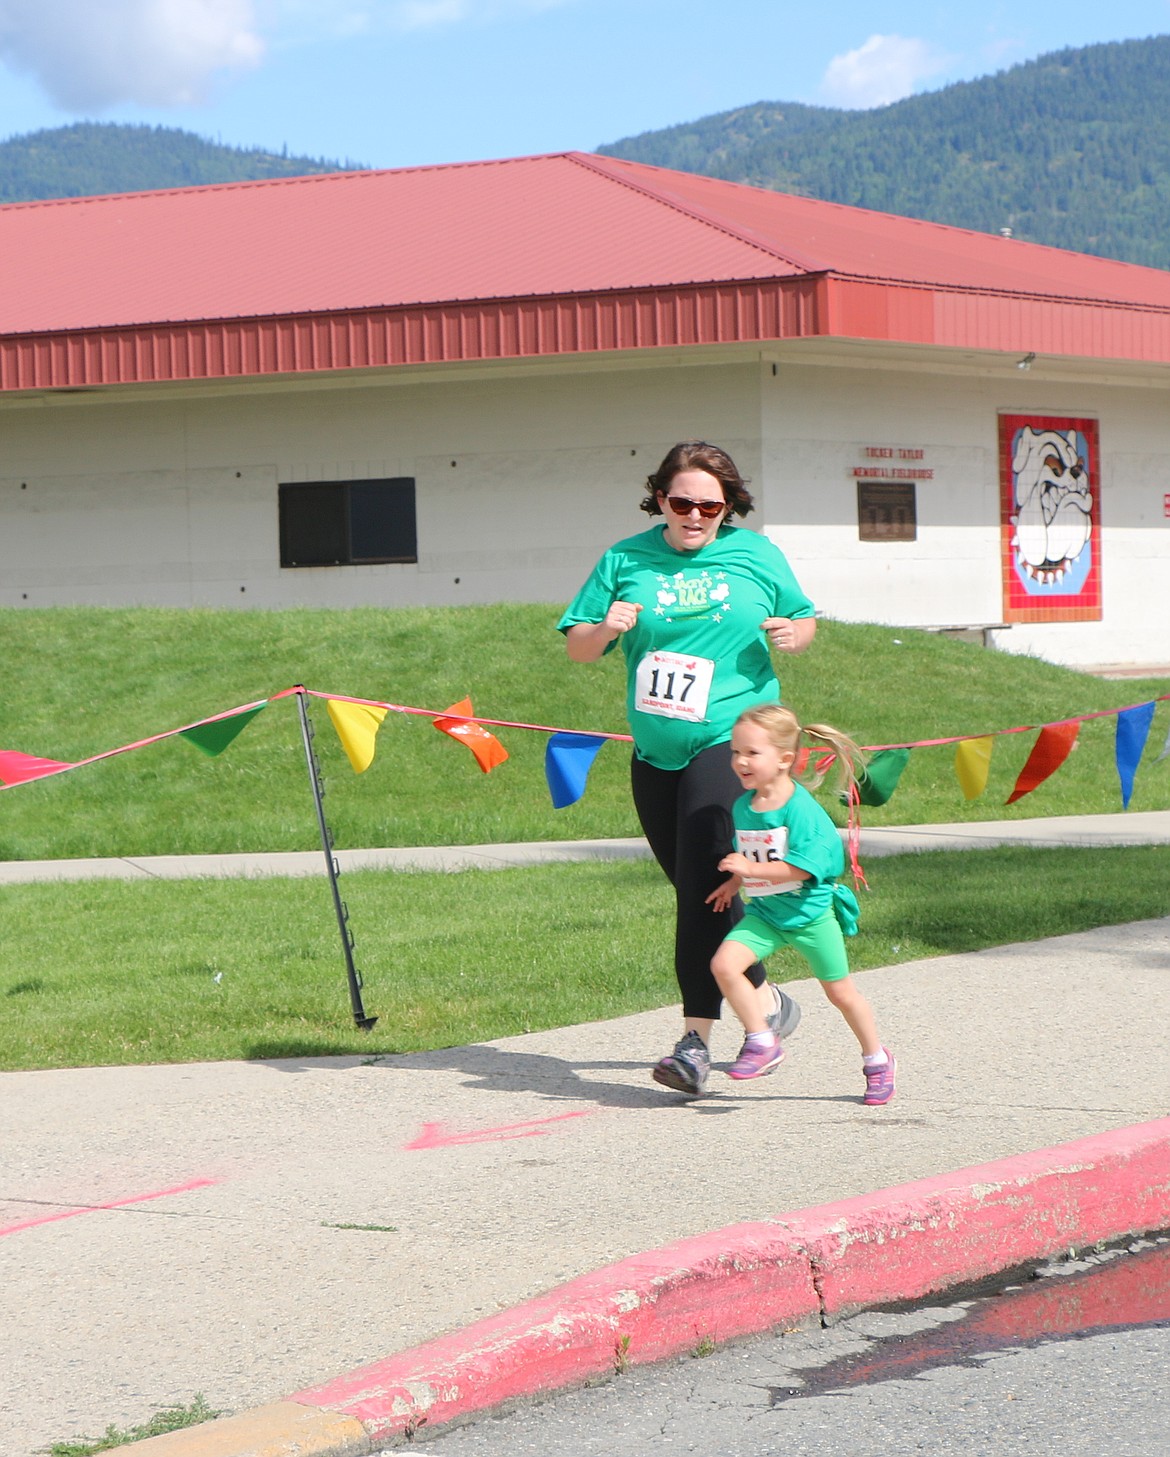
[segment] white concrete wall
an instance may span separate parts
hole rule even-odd
[[[683,363],[678,355],[419,375],[190,390],[121,391],[0,402],[0,605],[147,604],[254,607],[440,604],[516,600],[565,602],[607,544],[648,524],[637,508],[645,477],[673,441],[697,434],[725,444],[753,483],[760,509],[750,521],[779,541],[818,608],[830,617],[922,626],[1002,621],[997,411],[1095,415],[1101,423],[1104,621],[1097,623],[1016,625],[999,634],[999,647],[1070,663],[1170,662],[1170,522],[1162,512],[1169,485],[1170,411],[1165,390],[1086,382],[1059,384],[1011,368],[948,373],[890,364],[831,363],[779,350],[777,367],[750,350],[734,362]],[[280,482],[412,475],[417,481],[418,564],[288,569],[279,567],[277,487]],[[917,482],[918,538],[912,543],[859,541],[854,475],[866,446],[921,448],[934,479]]]
[[[1103,621],[1087,623],[1016,624],[994,636],[997,647],[1072,665],[1125,662],[1170,663],[1170,521],[1164,514],[1163,497],[1170,489],[1170,399],[1163,390],[1091,383],[1057,384],[1005,365],[1000,375],[988,376],[782,362],[761,372],[765,528],[785,551],[818,609],[835,618],[913,626],[991,624],[1003,621],[997,419],[999,411],[1095,417],[1100,421]],[[871,464],[862,453],[868,445],[923,449],[924,460],[890,463],[932,468],[934,479],[916,482],[918,530],[913,542],[865,542],[858,540],[855,466]]]
[[[552,376],[487,372],[479,377],[371,384],[136,400],[134,395],[69,396],[0,414],[0,605],[120,604],[280,607],[295,605],[434,604],[520,600],[562,602],[572,595],[606,545],[649,524],[638,508],[646,477],[676,438],[707,434],[752,455],[758,438],[757,365],[753,362],[734,366],[589,370]],[[411,475],[417,482],[418,563],[287,569],[279,567],[277,483]]]

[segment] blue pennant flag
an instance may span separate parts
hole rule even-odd
[[[576,802],[582,797],[593,761],[606,739],[600,736],[559,731],[550,737],[546,746],[545,771],[554,808],[564,808]]]
[[[1119,713],[1116,726],[1115,751],[1117,770],[1119,775],[1124,808],[1128,808],[1132,793],[1135,774],[1143,752],[1156,708],[1156,702],[1152,701]]]

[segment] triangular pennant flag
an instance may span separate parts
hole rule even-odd
[[[955,773],[966,800],[974,800],[984,792],[988,779],[995,736],[990,735],[961,741],[956,746],[954,764]]]
[[[1121,786],[1123,808],[1127,809],[1132,795],[1135,774],[1146,744],[1156,707],[1155,700],[1126,710],[1118,714],[1115,738],[1115,758]]]
[[[554,808],[568,807],[579,800],[584,792],[589,771],[596,756],[605,739],[600,736],[559,731],[550,737],[546,746],[545,771]]]
[[[374,759],[376,733],[389,710],[385,708],[333,699],[326,699],[326,707],[344,750],[355,773],[363,773]]]
[[[1162,749],[1154,762],[1159,763],[1170,755],[1170,728],[1168,728],[1166,739]]]
[[[446,713],[457,718],[439,717],[434,720],[434,726],[437,730],[461,741],[470,749],[483,771],[487,773],[494,767],[508,759],[508,753],[499,740],[477,723],[464,721],[474,716],[470,697],[448,707]]]
[[[857,780],[858,800],[860,804],[873,807],[885,804],[891,797],[910,758],[910,750],[906,748],[877,751],[872,755]]]
[[[214,719],[180,731],[179,737],[184,738],[208,757],[214,757],[224,751],[266,705],[266,701],[242,712]]]
[[[816,749],[806,746],[798,748],[791,775],[798,780],[803,780],[806,775],[811,778],[818,778],[827,773],[837,758],[833,751]],[[846,796],[842,796],[842,802],[845,802]]]
[[[1010,805],[1035,789],[1062,765],[1075,744],[1080,729],[1080,720],[1043,726],[1011,794],[1005,803]]]
[[[12,785],[33,780],[73,766],[69,763],[42,758],[15,751],[0,751],[0,783]]]

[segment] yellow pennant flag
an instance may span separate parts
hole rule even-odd
[[[972,800],[980,796],[986,788],[992,755],[994,735],[960,741],[956,746],[954,766],[956,776],[966,799]]]
[[[343,748],[355,773],[361,773],[368,768],[374,757],[376,736],[380,725],[388,710],[384,708],[332,699],[326,699],[326,706]]]

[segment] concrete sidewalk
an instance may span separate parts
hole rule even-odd
[[[751,1329],[904,1294],[1107,1235],[1170,1225],[1170,917],[1159,920],[864,973],[864,984],[900,1066],[898,1099],[886,1109],[865,1109],[853,1040],[812,981],[792,984],[805,1016],[776,1075],[739,1085],[714,1072],[710,1096],[691,1103],[652,1084],[647,1069],[678,1035],[674,1009],[428,1054],[0,1074],[0,1370],[0,1452],[27,1457],[57,1441],[132,1425],[201,1391],[212,1407],[242,1414],[132,1448],[140,1456],[277,1457],[370,1452],[409,1431],[548,1381],[581,1379],[628,1334],[631,1361]],[[729,1022],[717,1026],[712,1053],[726,1064],[740,1040]],[[845,1243],[880,1260],[840,1265]],[[1170,815],[1146,832],[1170,840]]]
[[[935,849],[973,849],[1005,844],[1044,846],[1110,846],[1170,843],[1170,810],[1003,821],[963,822],[890,827],[863,827],[860,848],[862,858]],[[315,876],[324,874],[323,854],[319,851],[5,862],[0,861],[0,884],[107,879],[259,878],[269,876]],[[367,869],[443,871],[518,868],[541,862],[648,858],[651,851],[643,838],[559,841],[480,845],[337,850],[334,855],[342,872]]]

